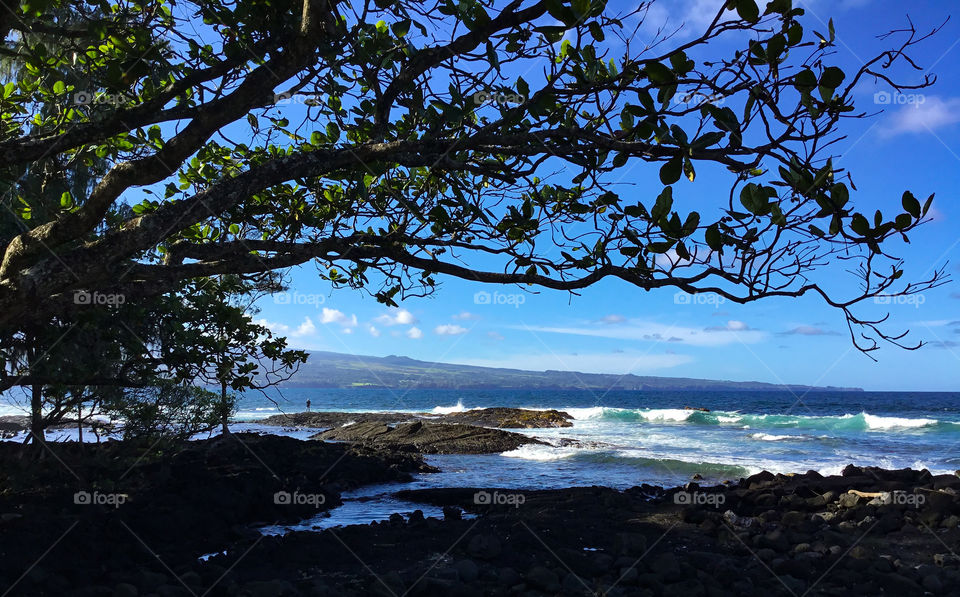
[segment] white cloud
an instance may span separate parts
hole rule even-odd
[[[936,96],[926,96],[918,95],[913,103],[908,103],[892,114],[889,119],[889,126],[880,129],[881,136],[890,137],[900,134],[932,132],[939,135],[939,129],[960,122],[960,97],[944,99]],[[901,97],[895,94],[890,97]],[[923,101],[918,100],[923,97]]]
[[[443,325],[439,325],[434,329],[434,333],[438,335],[459,335],[467,333],[469,330],[461,326],[452,324],[447,324]]]
[[[703,329],[683,326],[669,325],[639,320],[629,320],[624,324],[613,326],[594,323],[568,326],[552,326],[520,327],[516,328],[536,332],[566,334],[627,340],[661,342],[681,342],[693,346],[705,346],[709,347],[743,343],[756,343],[768,338],[765,332],[747,328],[735,329],[730,327],[730,323],[724,328],[720,328],[705,333]]]
[[[472,320],[479,319],[478,315],[465,311],[462,312],[454,315],[453,314],[452,319],[457,320]]]
[[[404,325],[409,325],[417,323],[417,319],[406,309],[398,308],[400,309],[392,309],[387,313],[376,318],[375,321],[387,326]]]
[[[643,28],[652,35],[662,28],[661,36],[672,34],[677,31],[673,39],[683,38],[702,35],[724,4],[724,0],[675,0],[668,2],[662,0],[651,3],[646,11],[639,14],[643,19]],[[736,13],[727,11],[721,22],[736,18]]]
[[[262,318],[253,320],[255,324],[266,327],[273,333],[277,335],[286,335],[290,333],[290,328],[288,325],[277,322],[272,322]]]
[[[381,333],[379,329],[372,325],[368,325],[368,331],[371,336],[376,337],[380,337]]]
[[[504,336],[496,332],[492,331],[491,331],[487,333],[487,336],[492,339],[497,341],[501,341],[505,339]]]
[[[705,331],[713,332],[722,331],[745,331],[750,330],[749,326],[744,322],[736,320],[729,320],[725,326],[712,326],[705,328]]]
[[[296,337],[300,337],[305,336],[312,335],[316,333],[316,327],[312,320],[306,316],[304,320],[297,329],[293,331],[290,335]]]
[[[484,359],[460,360],[464,364],[491,367],[519,369],[538,371],[555,370],[574,371],[588,373],[635,374],[652,372],[671,368],[692,362],[693,358],[687,355],[670,353],[650,354],[639,352],[619,352],[615,353],[589,353],[509,355],[499,359]]]
[[[348,316],[342,312],[335,309],[323,308],[321,318],[321,323],[326,324],[335,323],[345,327],[356,327],[358,322],[355,314]]]
[[[606,324],[618,324],[623,323],[627,320],[624,316],[617,314],[611,314],[603,317],[600,321]]]
[[[293,337],[301,337],[314,335],[316,332],[316,326],[310,317],[305,317],[303,322],[297,328],[293,329],[288,325],[277,322],[272,322],[262,318],[254,320],[255,324],[264,326],[271,330],[275,335]]]
[[[418,328],[414,326],[409,328],[406,332],[406,336],[412,339],[419,339],[423,337],[423,332]]]

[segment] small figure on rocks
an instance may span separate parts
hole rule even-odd
[[[307,399],[309,400],[306,400],[306,408],[307,412],[310,412],[311,408],[311,400]]]

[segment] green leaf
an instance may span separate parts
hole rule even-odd
[[[861,213],[857,213],[853,215],[850,226],[854,232],[862,236],[867,236],[870,230],[870,225],[866,218]]]
[[[647,249],[652,253],[663,254],[670,250],[673,247],[674,243],[672,240],[667,242],[652,242],[647,245]]]
[[[750,22],[755,22],[759,19],[760,13],[759,8],[755,0],[737,0],[736,10],[739,16],[743,19]]]
[[[796,74],[794,81],[794,86],[802,92],[811,90],[817,86],[817,82],[816,77],[812,70],[806,69]]]
[[[835,89],[840,86],[845,78],[845,74],[842,69],[835,67],[829,67],[824,70],[820,80],[820,85],[831,89]]]
[[[831,189],[831,197],[836,207],[842,209],[849,199],[849,193],[845,184],[841,183],[835,183]]]
[[[411,19],[405,19],[391,25],[391,29],[395,36],[399,38],[402,38],[406,36],[409,30],[411,23]]]
[[[605,40],[605,35],[602,29],[596,21],[589,22],[589,30],[591,34],[596,41],[601,42]]]
[[[692,163],[690,159],[685,157],[683,161],[683,172],[684,174],[690,182],[694,182],[696,174]]]
[[[697,230],[700,222],[700,214],[696,211],[689,213],[683,225],[682,234],[684,236],[689,236]]]
[[[902,205],[905,211],[910,214],[913,218],[918,219],[921,217],[921,205],[914,195],[909,191],[904,191],[902,198]]]
[[[53,85],[52,89],[55,94],[65,94],[65,83],[61,80],[57,80]]]
[[[672,187],[666,186],[658,196],[652,209],[650,214],[653,221],[658,222],[668,214],[672,208],[673,201],[672,192]]]
[[[926,216],[931,206],[932,202],[934,198],[934,194],[931,194],[927,199],[924,204],[922,211],[922,216]]]
[[[668,67],[658,62],[651,62],[645,66],[644,71],[651,82],[660,85],[668,84],[675,81],[675,75]]]
[[[670,185],[675,183],[680,180],[683,172],[683,161],[680,155],[664,163],[659,172],[661,182],[665,185]]]
[[[720,233],[718,224],[714,223],[707,227],[705,231],[705,240],[708,246],[713,250],[718,251],[722,250],[722,246],[723,246],[721,233]]]

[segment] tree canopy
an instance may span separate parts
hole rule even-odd
[[[601,0],[419,0],[121,1],[26,0],[0,19],[5,41],[57,37],[61,44],[7,43],[4,51],[23,63],[25,75],[5,83],[0,102],[0,190],[9,225],[0,230],[0,332],[75,311],[75,292],[122,297],[129,303],[177,291],[192,280],[225,274],[249,278],[309,262],[333,285],[366,288],[385,304],[433,291],[439,274],[490,283],[509,283],[576,292],[609,277],[645,290],[670,287],[693,293],[714,292],[736,303],[813,294],[844,314],[855,346],[868,353],[885,340],[910,348],[903,336],[856,312],[859,305],[875,296],[913,294],[945,282],[943,269],[922,280],[906,281],[895,247],[924,222],[932,200],[897,191],[902,207],[886,214],[856,204],[853,180],[832,153],[847,120],[870,116],[854,105],[854,89],[869,80],[900,90],[926,87],[934,78],[902,79],[900,70],[913,71],[912,48],[929,36],[909,27],[885,37],[890,46],[850,73],[835,64],[833,21],[819,31],[790,0],[718,2],[716,16],[690,39],[663,34],[637,48],[634,35],[646,15],[646,2],[629,14],[616,14]],[[87,191],[63,187],[59,208],[48,211],[21,178],[25,169],[87,167],[106,162]],[[848,260],[853,283],[836,289],[822,282],[823,268],[835,260]],[[728,187],[697,188],[696,173],[712,167],[727,171]]]

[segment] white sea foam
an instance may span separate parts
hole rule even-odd
[[[906,428],[916,428],[934,425],[938,423],[937,419],[921,418],[914,419],[897,417],[884,417],[862,413],[868,429],[883,429]]]
[[[555,447],[547,445],[527,444],[516,449],[501,453],[502,456],[527,460],[544,461],[550,461],[568,458],[584,450],[580,448],[562,447]]]
[[[764,441],[774,441],[789,440],[802,439],[796,436],[784,435],[778,435],[762,433],[754,433],[749,436],[753,439]]]
[[[601,417],[607,409],[604,407],[599,407],[577,408],[572,408],[558,409],[571,415],[576,420],[583,420]]]
[[[464,412],[468,410],[463,404],[462,400],[458,400],[457,404],[453,406],[438,406],[434,407],[431,411],[432,414],[442,415],[460,412]]]
[[[649,409],[638,413],[645,421],[657,421],[680,422],[685,421],[697,411],[684,409]]]

